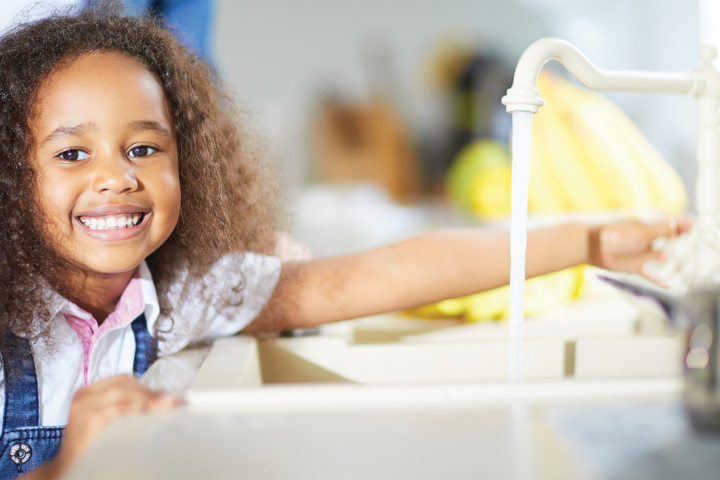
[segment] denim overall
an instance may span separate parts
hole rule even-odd
[[[47,462],[57,454],[65,427],[39,427],[39,392],[34,361],[29,341],[16,335],[10,331],[4,337],[5,342],[2,354],[5,379],[5,393],[1,443],[2,452],[0,456],[0,480],[13,479],[25,474]],[[133,371],[136,377],[140,377],[157,357],[157,341],[148,331],[145,316],[142,314],[131,323],[136,343]]]

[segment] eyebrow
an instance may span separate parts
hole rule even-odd
[[[62,137],[73,136],[78,137],[87,132],[96,129],[97,125],[93,123],[87,123],[71,127],[61,127],[56,129],[47,136],[40,142],[40,146],[43,146],[50,142]],[[155,132],[161,135],[170,138],[172,134],[157,121],[133,121],[128,124],[129,128],[136,131],[148,131]]]
[[[132,129],[138,131],[150,131],[155,132],[161,135],[169,138],[171,135],[170,131],[163,127],[159,122],[155,121],[133,121],[127,125]]]
[[[85,132],[98,128],[95,124],[91,123],[83,124],[71,127],[61,127],[56,129],[51,133],[47,136],[40,142],[40,146],[43,146],[48,143],[59,138],[70,136],[80,136]]]

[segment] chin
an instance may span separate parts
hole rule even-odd
[[[84,269],[95,274],[108,275],[124,273],[131,271],[138,267],[141,262],[136,263],[118,263],[111,265],[94,265],[86,266]]]
[[[138,267],[145,257],[139,258],[135,255],[129,256],[125,256],[121,254],[113,255],[94,255],[92,262],[81,262],[83,269],[89,272],[100,274],[115,274],[124,273],[133,270]]]

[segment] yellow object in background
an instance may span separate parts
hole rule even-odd
[[[528,211],[547,212],[650,208],[665,214],[683,213],[687,207],[687,194],[680,177],[625,114],[613,103],[598,93],[576,86],[566,80],[545,71],[538,77],[538,88],[547,103],[533,119]]]
[[[510,212],[511,164],[509,153],[505,146],[493,140],[486,139],[473,142],[461,151],[448,172],[446,181],[447,189],[453,200],[462,207],[485,217],[509,216]]]
[[[547,104],[533,117],[528,206],[529,212],[556,213],[568,211],[650,210],[666,214],[679,214],[687,209],[687,193],[679,176],[624,113],[602,95],[577,86],[544,70],[539,76],[537,86]],[[447,191],[454,202],[483,218],[491,219],[510,215],[511,181],[511,159],[506,147],[492,140],[479,140],[467,146],[457,157],[447,175]],[[425,318],[460,317],[467,321],[497,320],[509,317],[509,286],[461,298],[447,300],[412,310],[408,314]],[[580,266],[527,280],[525,295],[525,315],[536,315],[561,307],[580,294],[585,267]]]
[[[538,78],[538,88],[547,103],[533,119],[528,204],[529,212],[556,213],[566,211],[585,211],[592,212],[620,209],[655,209],[658,213],[677,214],[684,212],[687,206],[687,193],[679,176],[620,109],[600,94],[578,87],[563,79],[543,71]],[[495,218],[508,215],[511,195],[510,156],[505,146],[491,140],[479,140],[467,146],[457,157],[448,173],[446,184],[450,197],[459,205],[484,218]]]
[[[509,315],[509,285],[484,292],[459,298],[446,300],[429,305],[406,311],[405,314],[416,317],[435,319],[457,317],[469,322],[506,319]],[[585,266],[578,266],[526,280],[525,291],[525,315],[538,315],[559,308],[578,296],[582,286]]]

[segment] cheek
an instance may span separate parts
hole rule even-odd
[[[54,225],[63,224],[65,219],[67,218],[77,197],[77,182],[70,181],[62,178],[62,175],[54,175],[51,177],[38,172],[37,176],[35,205],[46,218],[46,221]]]
[[[35,197],[33,202],[35,227],[46,245],[52,250],[64,257],[69,258],[73,257],[74,247],[70,238],[72,227],[68,221],[69,215],[68,205],[72,208],[74,191],[71,181],[69,185],[59,181],[54,177],[50,177],[36,174],[37,183],[34,185]]]
[[[157,192],[161,195],[156,198],[155,204],[160,207],[165,218],[166,222],[170,223],[173,229],[178,221],[181,205],[181,190],[179,178],[177,171],[168,170],[158,177]]]

